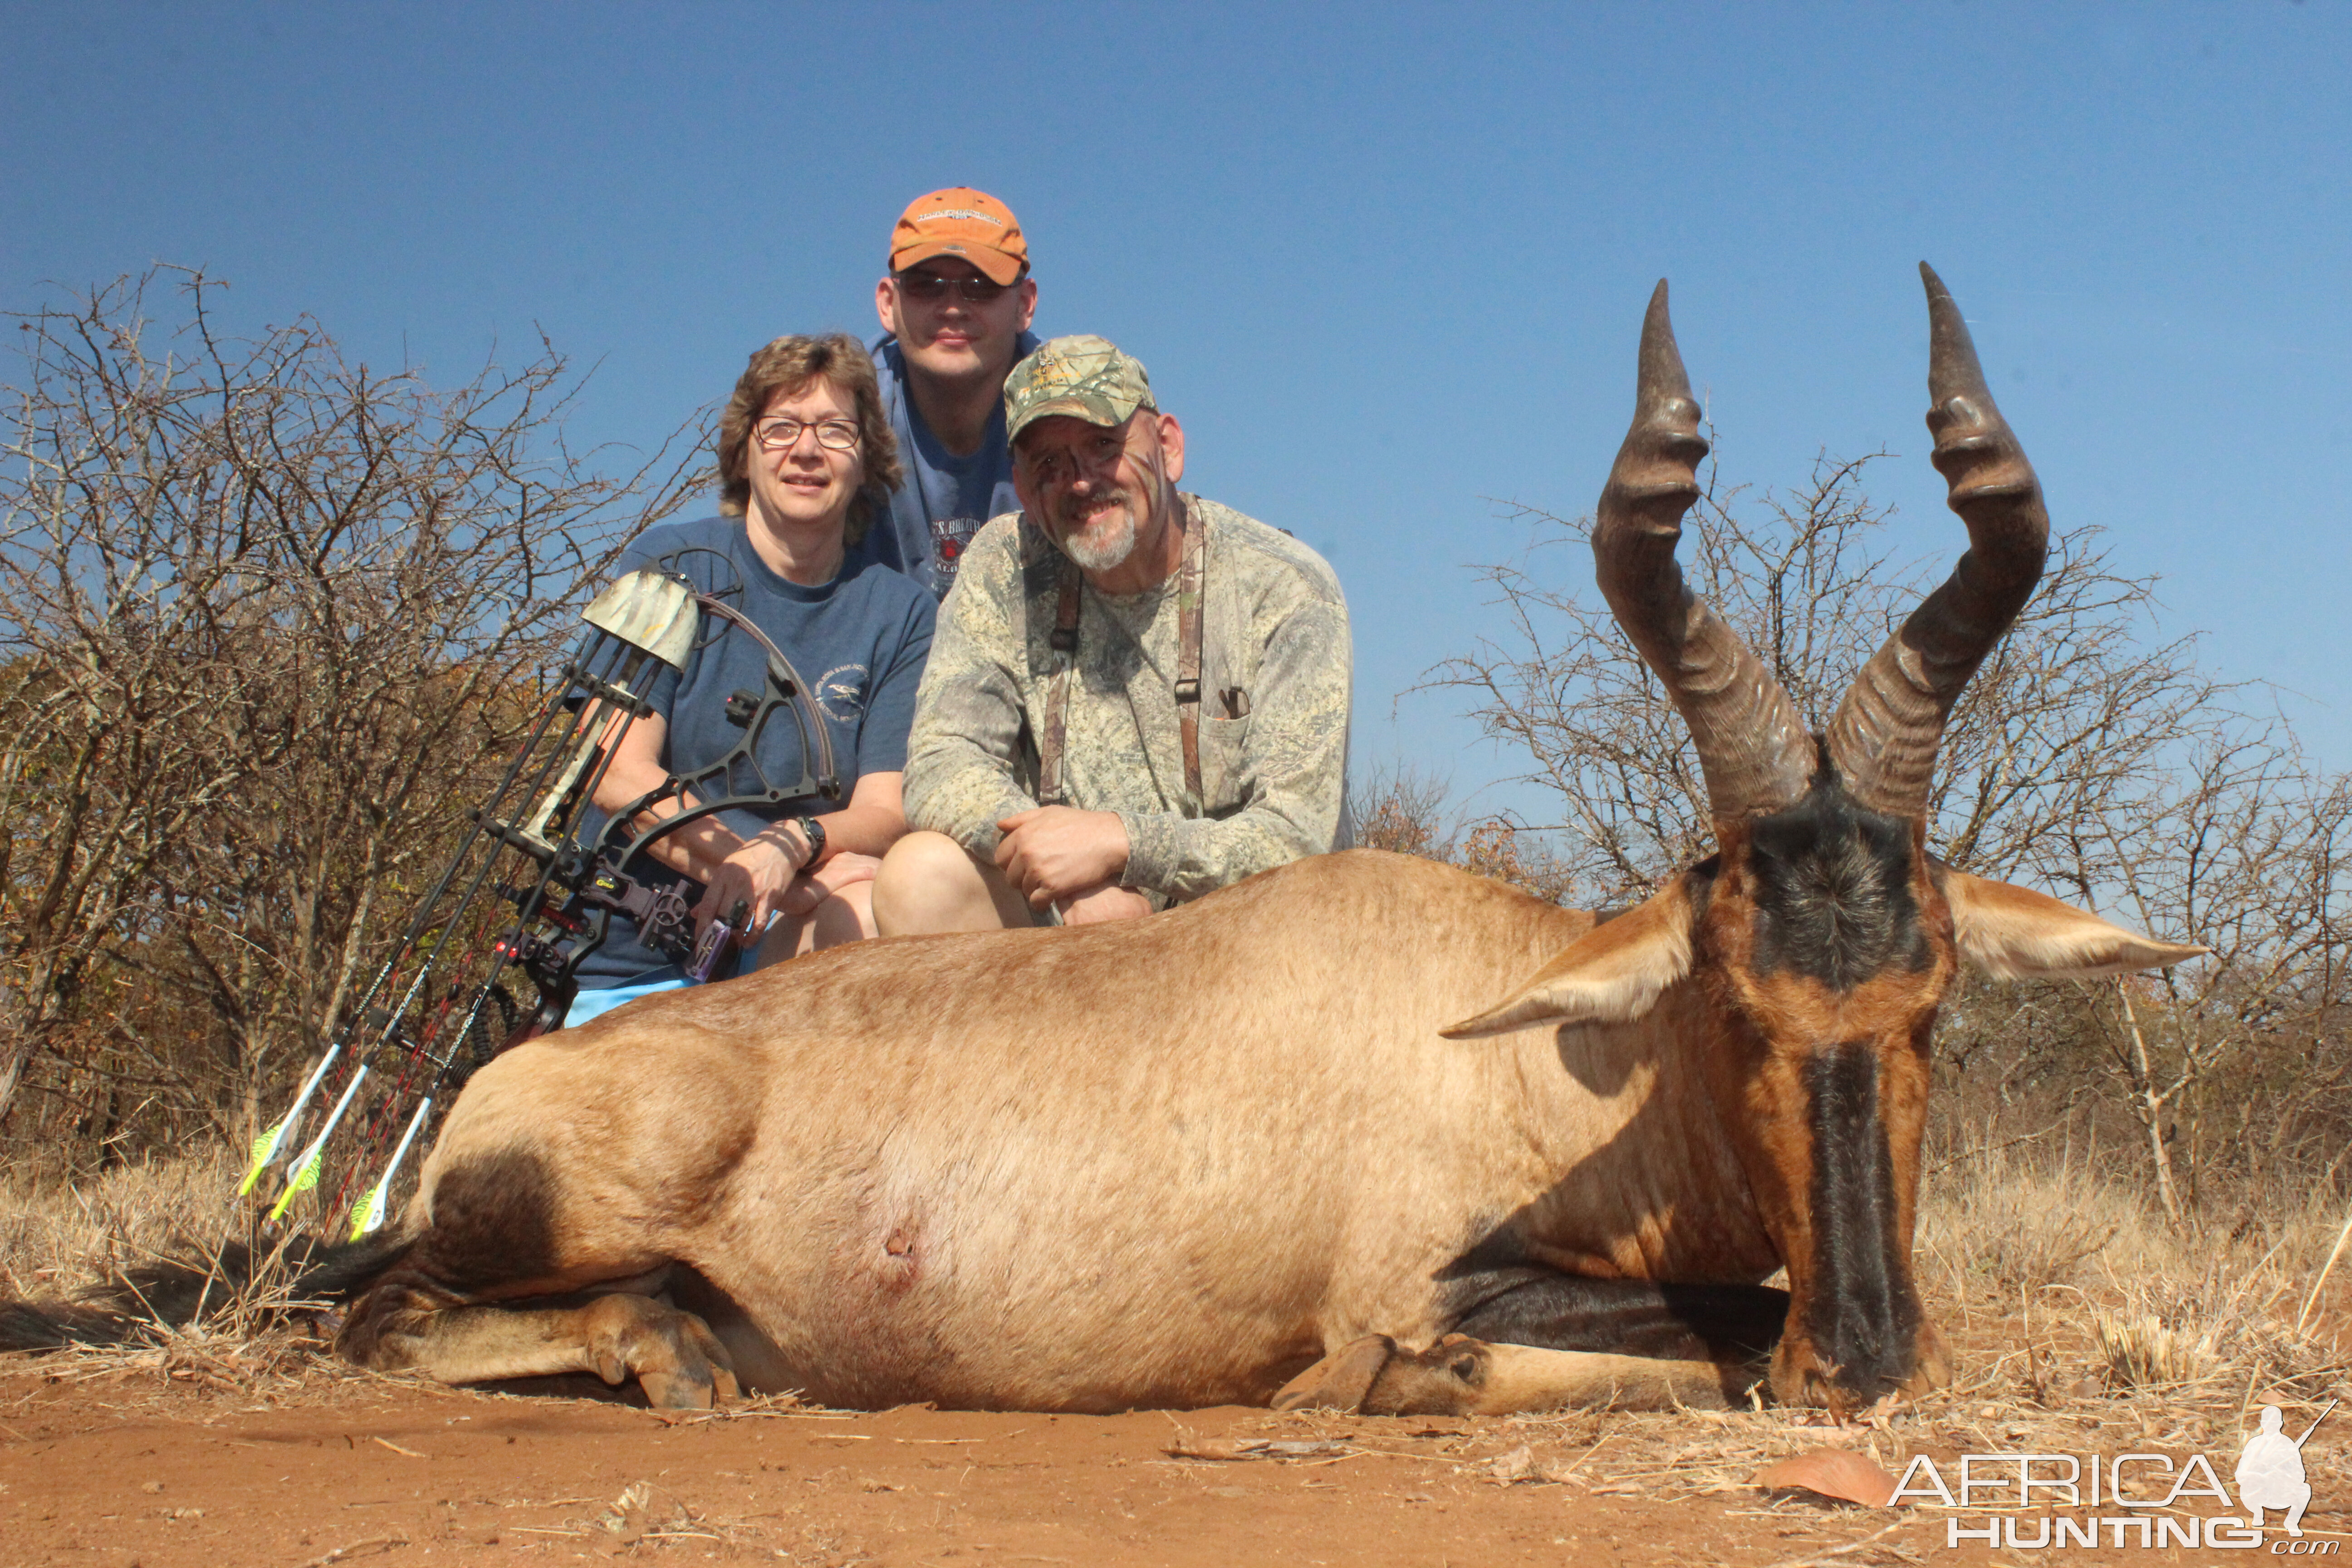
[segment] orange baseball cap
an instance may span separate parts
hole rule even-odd
[[[887,267],[894,273],[939,256],[953,256],[968,261],[985,276],[1000,285],[1012,285],[1028,269],[1028,252],[1017,218],[1003,203],[981,191],[954,186],[920,195],[907,206],[894,227]]]

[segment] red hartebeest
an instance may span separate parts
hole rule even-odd
[[[1296,863],[1145,921],[862,944],[706,989],[654,997],[509,1052],[476,1076],[455,1108],[402,1223],[339,1268],[359,1295],[340,1342],[357,1360],[465,1381],[587,1369],[641,1379],[657,1404],[702,1404],[743,1382],[838,1403],[1088,1409],[1269,1400],[1391,1410],[1491,1410],[1737,1394],[1766,1369],[1780,1399],[1847,1405],[1942,1378],[1945,1362],[1908,1267],[1936,1009],[1964,955],[2003,975],[2095,975],[2176,963],[2202,950],[2143,939],[2047,898],[1945,868],[1924,847],[1930,776],[1942,726],[1963,686],[2034,588],[2048,530],[2033,472],[1990,397],[1956,305],[1924,268],[1932,318],[1929,428],[1970,550],[1867,666],[1821,736],[1717,615],[1686,590],[1674,556],[1704,447],[1659,285],[1643,331],[1636,414],[1600,504],[1594,544],[1606,598],[1690,726],[1704,768],[1718,848],[1633,911],[1605,924],[1435,864],[1364,851]],[[1786,1295],[1755,1283],[1786,1266]]]

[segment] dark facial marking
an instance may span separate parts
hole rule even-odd
[[[1668,1359],[1761,1363],[1779,1340],[1788,1311],[1788,1294],[1769,1287],[1674,1285],[1638,1280],[1602,1280],[1547,1272],[1511,1284],[1451,1325],[1451,1330],[1492,1342]]]
[[[1857,806],[1836,779],[1824,775],[1795,806],[1755,820],[1747,860],[1754,889],[1754,963],[1759,973],[1792,972],[1843,993],[1891,968],[1919,973],[1933,962],[1910,886],[1913,856],[1909,823]]]
[[[1906,1259],[1897,1248],[1895,1183],[1887,1133],[1879,1112],[1876,1056],[1867,1045],[1845,1043],[1809,1058],[1802,1068],[1811,1157],[1812,1280],[1804,1325],[1818,1360],[1837,1368],[1840,1385],[1864,1400],[1874,1399],[1913,1373],[1921,1313]]]
[[[1591,1279],[1566,1274],[1529,1258],[1517,1231],[1498,1224],[1435,1276],[1444,1330],[1498,1343],[1683,1360],[1717,1360],[1732,1365],[1768,1359],[1782,1331],[1790,1305],[1787,1292],[1762,1286],[1663,1284],[1643,1280]]]

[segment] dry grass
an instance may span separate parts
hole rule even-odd
[[[202,1154],[126,1166],[71,1183],[0,1172],[0,1295],[29,1300],[70,1297],[111,1282],[124,1270],[164,1259],[185,1238],[220,1236],[243,1219],[233,1194],[241,1170],[230,1150],[217,1148]]]
[[[1981,1349],[1967,1357],[1953,1404],[1995,1435],[2023,1436],[2118,1407],[2146,1436],[2236,1441],[2255,1402],[2268,1398],[2307,1408],[2352,1392],[2352,1353],[2340,1311],[2303,1312],[2341,1230],[2343,1215],[2309,1194],[2249,1194],[2210,1209],[2235,1215],[2235,1225],[2174,1228],[2136,1182],[2071,1157],[1994,1148],[1936,1172],[1922,1196],[1917,1267],[1932,1308],[1949,1327],[1957,1319]]]
[[[326,1305],[299,1298],[290,1261],[245,1233],[248,1216],[232,1194],[240,1169],[228,1150],[124,1167],[76,1182],[0,1176],[0,1298],[79,1308],[73,1331],[87,1342],[52,1354],[44,1365],[50,1376],[69,1381],[143,1373],[226,1391],[249,1392],[260,1383],[310,1376],[325,1347],[312,1322],[312,1310]]]
[[[2109,1387],[2163,1390],[2196,1385],[2211,1378],[2220,1370],[2221,1357],[2217,1339],[2210,1326],[2201,1331],[2194,1324],[2175,1326],[2151,1312],[2118,1312],[2095,1308],[2092,1314],[2092,1340]]]
[[[2081,1270],[2118,1246],[2143,1248],[2151,1244],[2160,1226],[2137,1191],[2065,1159],[2040,1166],[2011,1151],[1997,1149],[1957,1163],[1929,1176],[1923,1190],[1917,1239],[1921,1284],[1933,1292],[1960,1298],[1994,1292],[2011,1298],[2074,1282]]]
[[[2336,1394],[2352,1365],[2337,1313],[2324,1314],[2297,1330],[2298,1308],[2325,1254],[2326,1239],[2315,1240],[2316,1226],[2297,1226],[2290,1237],[2259,1254],[2244,1245],[2218,1247],[2202,1260],[2175,1255],[2168,1268],[2150,1268],[2127,1257],[2113,1259],[2092,1308],[2092,1337],[2100,1352],[2099,1374],[2113,1390],[2192,1394],[2208,1389],[2237,1394],[2242,1402],[2262,1391],[2314,1399]]]

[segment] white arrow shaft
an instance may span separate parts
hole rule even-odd
[[[341,1047],[337,1045],[331,1047],[306,1080],[296,1100],[277,1129],[271,1147],[262,1157],[264,1163],[275,1156],[278,1149],[293,1135],[309,1100],[339,1055]]]
[[[297,1163],[298,1166],[318,1156],[345,1114],[371,1069],[363,1063],[358,1069],[341,1095],[319,1134],[304,1151]]]

